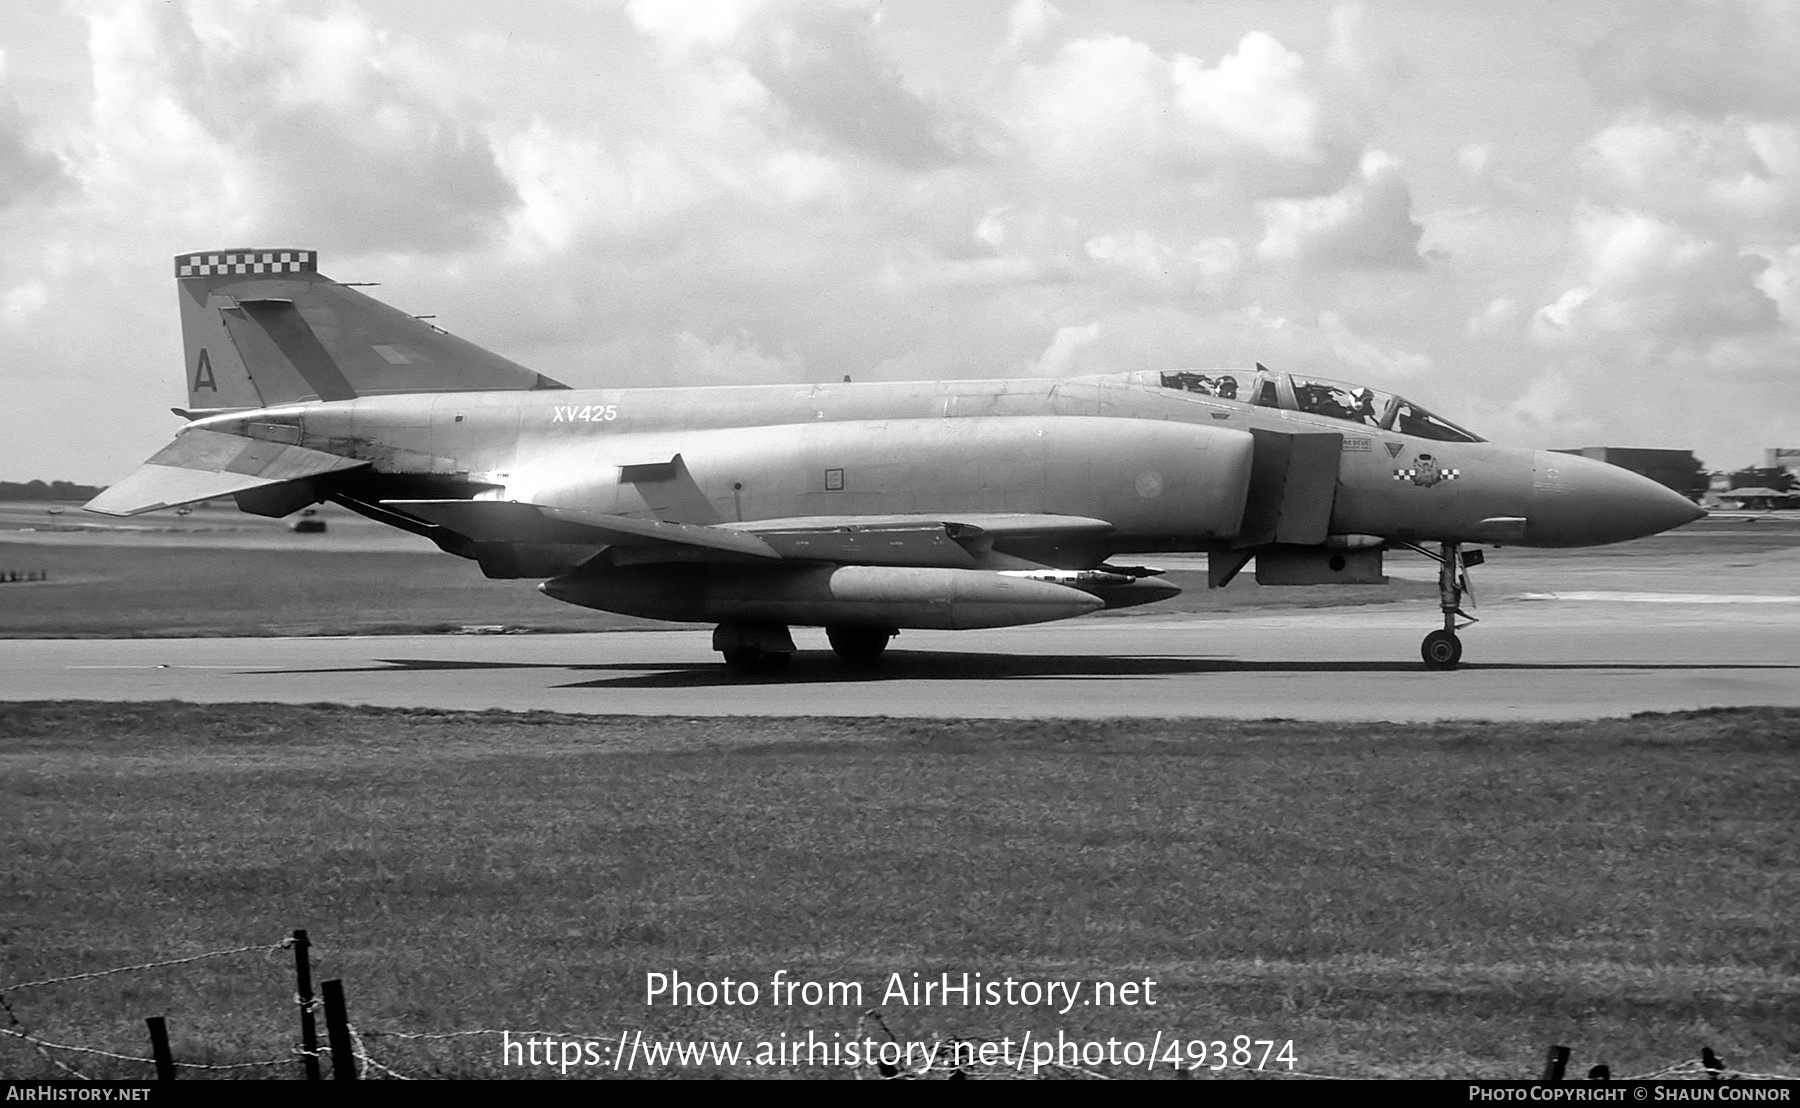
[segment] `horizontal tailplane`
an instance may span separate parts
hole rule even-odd
[[[284,485],[296,485],[323,476],[365,466],[369,463],[297,446],[249,439],[204,429],[188,429],[131,474],[84,505],[85,510],[107,515],[127,516]]]

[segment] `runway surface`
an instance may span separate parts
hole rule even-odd
[[[904,633],[875,670],[847,669],[826,648],[820,631],[796,629],[801,652],[780,676],[745,679],[720,666],[706,631],[625,632],[581,635],[0,641],[0,700],[55,699],[329,702],[443,709],[505,709],[607,714],[991,717],[1217,717],[1416,721],[1443,718],[1572,719],[1719,706],[1800,705],[1800,604],[1783,597],[1669,592],[1592,595],[1548,595],[1498,604],[1464,634],[1465,665],[1455,672],[1424,671],[1416,651],[1436,612],[1404,605],[1207,617],[1109,618],[992,631]]]

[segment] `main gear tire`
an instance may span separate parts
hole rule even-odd
[[[883,654],[895,632],[886,628],[848,625],[826,627],[827,639],[835,653],[846,663],[862,665],[872,664]]]

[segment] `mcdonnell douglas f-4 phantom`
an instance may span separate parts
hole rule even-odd
[[[1471,544],[1573,547],[1619,542],[1677,527],[1705,514],[1682,496],[1638,474],[1587,458],[1494,445],[1400,395],[1273,370],[1147,371],[1073,378],[686,388],[571,389],[320,275],[313,251],[230,249],[175,258],[189,395],[176,439],[86,507],[125,516],[231,495],[241,510],[278,518],[324,500],[427,538],[497,578],[544,578],[541,591],[563,602],[643,617],[717,624],[712,644],[735,669],[777,666],[794,651],[790,625],[824,626],[832,649],[849,662],[875,659],[900,629],[993,627],[1048,621],[1164,599],[1178,591],[1150,569],[1113,560],[1158,552],[1205,552],[1209,587],[1223,587],[1254,559],[1261,584],[1381,583],[1384,552],[1409,549],[1437,562],[1442,623],[1421,644],[1427,667],[1457,666],[1468,569],[1483,557]]]

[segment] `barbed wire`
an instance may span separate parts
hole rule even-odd
[[[448,1032],[417,1033],[380,1029],[365,1029],[362,1033],[370,1038],[392,1038],[416,1040],[441,1040],[457,1038],[494,1035],[535,1036],[551,1037],[571,1041],[615,1042],[619,1037],[618,1033],[603,1035],[592,1035],[572,1032],[523,1029],[484,1029]]]
[[[0,1009],[4,1010],[11,1028],[0,1028],[8,1033],[22,1038],[31,1039],[23,1024],[3,993],[0,993]],[[34,1051],[62,1071],[79,1080],[88,1081],[92,1080],[78,1070],[64,1063],[46,1050],[34,1040],[32,1043]]]
[[[0,1005],[12,1027],[0,1027],[0,1034],[28,1043],[41,1057],[69,1076],[85,1081],[94,1080],[50,1051],[60,1051],[153,1066],[156,1059],[45,1039],[29,1032],[5,997],[6,993],[176,966],[242,954],[293,949],[292,937],[272,943],[250,944],[191,955],[0,986]],[[856,1071],[859,1079],[872,1067],[880,1080],[921,1079],[940,1075],[946,1078],[1010,1078],[1053,1076],[1111,1080],[1113,1075],[1083,1066],[1052,1062],[1031,1066],[1028,1074],[1016,1062],[979,1064],[984,1049],[998,1044],[952,1036],[933,1040],[922,1064],[911,1066],[876,1063],[873,1059]],[[571,1042],[614,1042],[619,1035],[529,1029],[485,1028],[439,1032],[412,1032],[382,1028],[348,1026],[359,1077],[366,1078],[371,1070],[394,1080],[415,1080],[370,1055],[364,1038],[427,1042],[491,1036],[545,1037]],[[1760,1073],[1727,1068],[1708,1050],[1702,1060],[1684,1059],[1641,1073],[1612,1079],[1622,1081],[1676,1080],[1800,1081],[1794,1074]],[[1216,1067],[1169,1065],[1178,1076],[1223,1074],[1319,1080],[1357,1080],[1347,1075],[1232,1065]],[[324,1045],[314,1052],[294,1047],[287,1058],[237,1063],[173,1062],[180,1069],[217,1072],[290,1066],[296,1058],[325,1059],[332,1051]],[[900,1042],[878,1009],[868,1009],[858,1017],[857,1038],[867,1038],[871,1023],[891,1042]],[[304,998],[295,993],[294,1003],[308,1013],[322,1007],[321,997]]]
[[[984,1040],[950,1038],[933,1040],[924,1062],[915,1066],[886,1066],[873,1080],[1072,1078],[1113,1081],[1116,1076],[1083,1066],[1048,1063],[1022,1071],[1014,1064],[981,1065],[968,1059],[984,1045]],[[367,1079],[370,1069],[392,1080],[417,1080],[369,1054],[365,1040],[385,1038],[415,1041],[439,1041],[495,1035],[541,1036],[570,1041],[615,1041],[617,1036],[541,1030],[483,1028],[448,1032],[412,1032],[348,1026],[359,1078]],[[1711,1069],[1699,1060],[1685,1059],[1637,1074],[1612,1078],[1617,1081],[1690,1080],[1800,1081],[1792,1074],[1750,1072],[1726,1067]],[[0,1027],[0,1033],[31,1044],[45,1059],[79,1080],[92,1081],[90,1077],[47,1052],[55,1050],[153,1066],[154,1058],[44,1039],[17,1029]],[[174,1062],[177,1069],[221,1072],[290,1066],[296,1058],[311,1057],[323,1063],[331,1057],[331,1047],[322,1045],[316,1052],[293,1047],[289,1057],[262,1061],[226,1063]],[[1167,1067],[1181,1074],[1240,1074],[1253,1077],[1319,1080],[1359,1080],[1355,1076],[1304,1071],[1228,1066],[1216,1070],[1177,1066]],[[858,1077],[866,1080],[862,1072],[876,1066],[859,1067]],[[965,1052],[960,1064],[957,1055],[959,1047]]]
[[[93,1079],[49,1052],[55,1050],[154,1066],[156,1059],[74,1044],[56,1042],[30,1033],[6,999],[6,994],[72,982],[91,980],[127,973],[153,970],[253,952],[269,953],[293,947],[293,939],[285,938],[277,942],[246,945],[205,952],[180,958],[152,961],[31,981],[15,982],[0,987],[0,1007],[4,1008],[12,1027],[0,1027],[0,1032],[28,1043],[39,1055],[65,1073],[84,1081]],[[173,1062],[177,1068],[204,1071],[228,1071],[271,1067],[289,1064],[288,1058],[268,1061],[217,1064],[184,1062]]]
[[[251,952],[273,951],[292,948],[293,938],[285,938],[279,942],[252,945],[202,953],[187,957],[124,966],[33,981],[21,982],[0,986],[0,994],[76,981],[89,980],[123,973],[144,971]]]
[[[0,1033],[31,1043],[35,1048],[59,1050],[154,1066],[157,1062],[154,1058],[120,1053],[99,1048],[54,1042],[10,1028],[0,1028]],[[173,1063],[176,1068],[209,1071],[223,1071],[273,1067],[291,1064],[291,1059],[284,1058],[265,1061],[234,1063],[198,1063],[177,1061]],[[53,1057],[45,1056],[55,1062]]]
[[[1353,1076],[1318,1073],[1296,1070],[1260,1069],[1247,1066],[1228,1065],[1217,1071],[1209,1070],[1207,1072],[1223,1072],[1227,1070],[1249,1074],[1259,1077],[1289,1078],[1336,1081],[1360,1079]],[[1201,1070],[1200,1064],[1193,1066],[1185,1067],[1182,1072],[1186,1074],[1194,1074]]]
[[[1800,1080],[1800,1076],[1789,1074],[1758,1073],[1733,1069],[1722,1065],[1717,1069],[1707,1066],[1704,1061],[1688,1059],[1673,1063],[1659,1069],[1642,1074],[1611,1079],[1622,1081],[1644,1081],[1671,1078],[1696,1078],[1716,1080],[1794,1081]]]
[[[409,1081],[413,1079],[403,1075],[376,1060],[370,1056],[355,1025],[346,1023],[346,1031],[351,1039],[354,1054],[361,1067],[358,1076],[364,1079],[368,1068],[374,1068],[394,1079]]]

